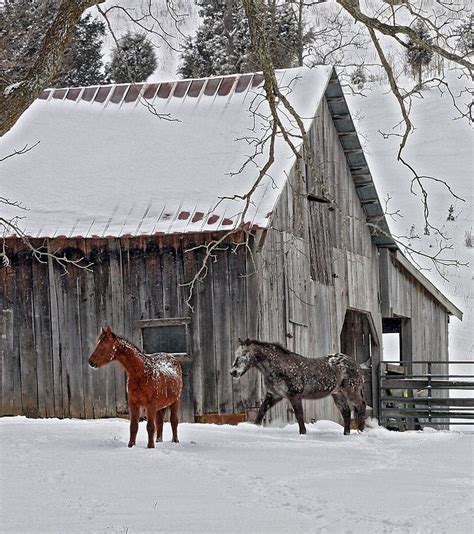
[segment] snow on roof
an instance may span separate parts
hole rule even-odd
[[[29,211],[7,208],[3,216],[23,215],[20,225],[27,235],[34,237],[77,236],[111,236],[212,231],[230,229],[240,222],[244,202],[240,199],[219,199],[244,194],[251,188],[266,157],[267,148],[241,169],[243,164],[255,153],[255,140],[262,138],[268,126],[268,107],[263,96],[262,74],[244,74],[233,76],[157,83],[46,90],[23,115],[17,124],[3,139],[0,158],[27,147],[34,147],[28,152],[10,157],[2,162],[1,196],[22,204]],[[332,73],[332,67],[322,66],[312,69],[300,68],[277,71],[279,83],[308,128],[324,94]],[[275,144],[275,163],[252,197],[253,202],[246,214],[245,222],[265,228],[294,160],[291,150],[280,136]]]

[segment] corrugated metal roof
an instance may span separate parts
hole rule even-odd
[[[261,152],[256,142],[266,132],[268,111],[262,88],[263,76],[257,73],[192,80],[45,90],[2,141],[1,155],[40,141],[32,151],[4,161],[2,195],[15,201],[19,200],[30,210],[19,214],[26,217],[19,223],[26,234],[35,237],[148,235],[158,233],[202,232],[231,229],[241,221],[245,203],[240,197],[250,190],[266,157],[267,147]],[[332,68],[323,66],[315,69],[294,69],[278,71],[277,76],[283,90],[309,126],[331,76]],[[271,170],[253,195],[243,222],[249,226],[266,227],[271,213],[293,163],[289,147],[280,137],[275,144],[276,158]],[[5,216],[18,215],[12,208]],[[288,123],[290,131],[296,126]]]
[[[179,80],[171,82],[164,82],[129,84],[118,84],[96,87],[45,89],[38,98],[45,101],[50,99],[80,101],[99,103],[109,103],[118,104],[136,102],[141,97],[152,102],[156,98],[161,99],[190,97],[197,98],[203,94],[207,96],[228,96],[231,92],[240,93],[246,92],[250,88],[258,88],[263,83],[263,77],[261,73],[253,73],[241,75],[233,75],[190,80]],[[280,75],[286,71],[278,71]],[[299,69],[286,69],[290,71]]]

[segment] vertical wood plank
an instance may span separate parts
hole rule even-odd
[[[121,244],[119,239],[114,239],[109,241],[110,257],[110,281],[111,303],[112,324],[115,331],[120,335],[125,335],[123,272],[122,269],[122,253]],[[115,396],[115,413],[126,414],[128,410],[126,387],[126,375],[123,369],[120,365],[116,364],[113,366],[114,372]]]
[[[88,359],[92,352],[95,346],[97,336],[99,332],[99,327],[96,315],[95,290],[94,273],[89,272],[83,272],[80,278],[81,285],[80,292],[81,297],[79,315],[80,342],[82,355],[83,383],[84,399],[84,412],[86,418],[93,418],[100,417],[102,414],[100,407],[100,396],[103,386],[102,382],[101,371],[96,369],[92,369],[88,364]],[[88,261],[93,263],[94,258],[94,254],[93,250],[94,246],[92,240],[83,240],[83,246],[84,254]]]
[[[48,279],[50,298],[51,322],[52,361],[53,374],[54,409],[56,417],[60,418],[64,417],[64,412],[62,378],[62,361],[60,341],[59,322],[58,284],[54,266],[54,261],[49,255],[48,260]],[[51,244],[48,239],[48,252],[51,253]]]
[[[110,255],[108,247],[104,247],[102,240],[96,246],[94,258],[95,314],[97,319],[98,327],[105,325],[109,325],[113,326],[112,322],[111,303],[110,276],[109,272],[110,266]],[[100,417],[108,417],[116,415],[115,378],[115,370],[112,364],[100,369],[100,385],[98,391],[98,402],[96,410]]]
[[[231,326],[230,341],[232,357],[238,346],[238,338],[245,339],[249,336],[249,331],[247,323],[247,286],[245,253],[241,246],[231,252],[228,258],[230,289],[230,298],[232,302]],[[233,378],[231,382],[232,388],[233,408],[234,412],[243,412],[248,405],[249,399],[248,377],[245,375],[239,380]],[[253,301],[256,305],[255,295]]]
[[[38,412],[41,417],[52,417],[55,415],[54,404],[54,383],[52,350],[51,327],[48,268],[47,264],[40,263],[35,261],[32,266],[33,315],[34,335],[34,342],[37,359],[38,405]]]
[[[38,404],[37,358],[35,349],[34,338],[32,280],[32,256],[25,252],[22,259],[22,268],[19,270],[16,287],[17,291],[16,297],[18,300],[17,310],[18,326],[20,330],[19,337],[20,375],[22,406],[22,410],[23,414],[32,417],[39,417]]]
[[[229,285],[234,281],[229,279],[229,271],[228,256],[230,252],[229,247],[225,250],[217,252],[216,259],[213,263],[212,292],[212,307],[214,330],[213,329],[216,364],[216,371],[218,410],[219,413],[232,413],[233,409],[232,384],[232,379],[230,373],[232,354],[231,329],[231,312],[232,302]]]

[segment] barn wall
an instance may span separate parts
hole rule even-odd
[[[310,175],[309,169],[300,179],[293,171],[273,214],[271,227],[266,234],[262,252],[259,303],[259,338],[279,342],[291,350],[309,357],[316,357],[340,350],[340,337],[347,309],[370,312],[376,335],[381,342],[381,314],[379,300],[379,277],[378,252],[371,239],[364,212],[358,197],[352,177],[326,102],[322,101],[310,133],[320,179]],[[305,401],[305,418],[341,420],[330,397],[319,401]],[[282,401],[269,412],[268,420],[285,421],[294,417],[288,401]],[[333,201],[331,205],[307,200],[307,193],[321,193],[321,178]],[[372,353],[372,362],[377,363],[381,347],[375,347]]]
[[[448,311],[411,275],[404,268],[388,250],[382,250],[380,264],[382,290],[384,297],[383,316],[388,318],[393,317],[405,317],[411,319],[411,334],[412,355],[407,355],[408,359],[422,361],[432,360],[437,361],[448,361]]]
[[[48,244],[51,250],[93,263],[90,272],[70,267],[68,274],[50,258],[45,264],[34,260],[20,240],[8,240],[11,267],[0,270],[1,351],[2,415],[16,415],[90,418],[115,416],[127,413],[125,373],[116,363],[96,371],[89,368],[87,361],[101,325],[110,324],[115,331],[141,346],[141,332],[134,321],[160,318],[191,317],[192,362],[184,364],[185,386],[182,402],[182,420],[193,421],[197,414],[242,412],[253,405],[257,383],[254,373],[240,381],[231,380],[229,372],[237,338],[256,335],[256,308],[252,306],[255,278],[246,276],[251,262],[246,247],[229,247],[218,252],[218,260],[208,264],[209,271],[204,281],[196,284],[191,302],[194,312],[187,306],[188,288],[182,284],[190,281],[201,265],[204,255],[203,248],[184,252],[204,243],[210,234],[194,236],[106,239],[55,239]]]

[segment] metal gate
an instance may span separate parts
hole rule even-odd
[[[447,428],[451,425],[474,425],[474,360],[440,362],[430,361],[385,361],[380,363],[379,372],[379,422],[382,426],[398,430],[421,429],[425,426]],[[454,366],[458,367],[457,373],[451,372]]]

